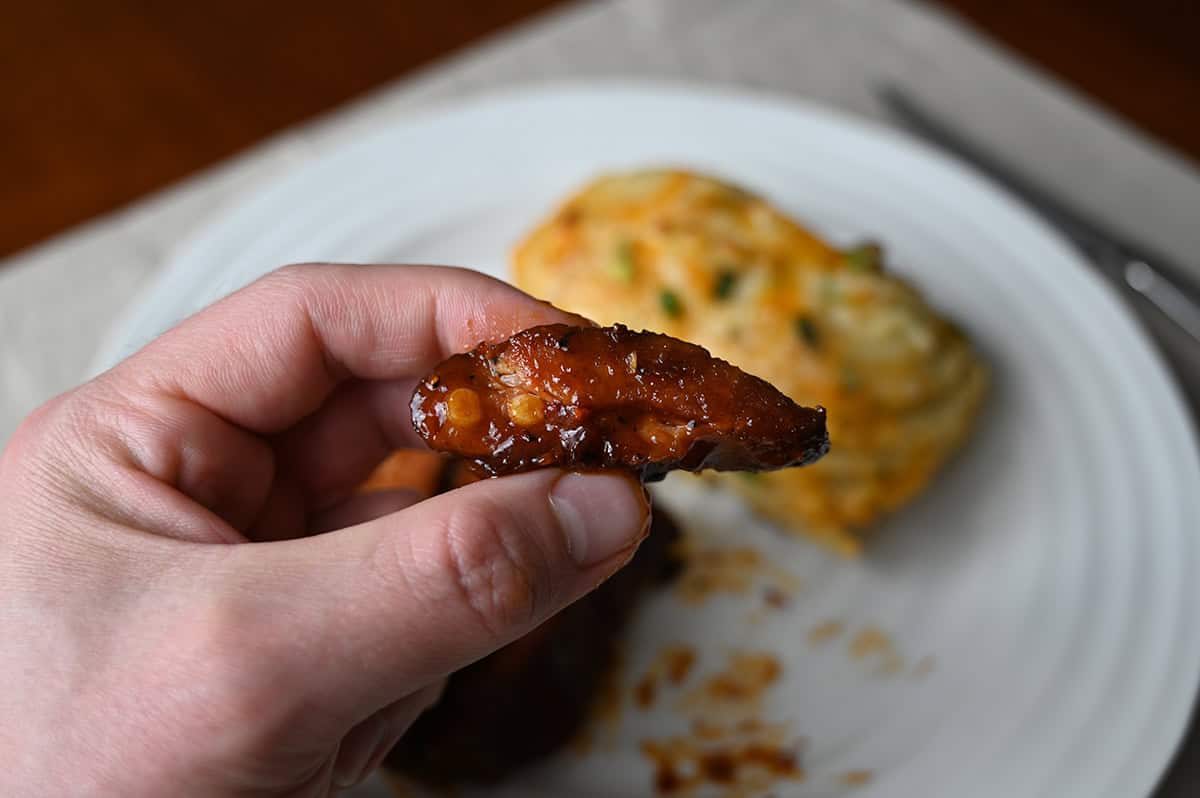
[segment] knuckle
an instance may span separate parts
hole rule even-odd
[[[286,285],[293,285],[297,283],[303,283],[322,270],[322,264],[314,262],[298,262],[284,265],[268,273],[263,280],[267,282],[274,282]]]
[[[74,473],[87,473],[87,468],[95,469],[106,440],[100,433],[86,402],[77,401],[78,389],[46,402],[21,421],[6,445],[0,447],[0,475],[4,485],[19,486],[27,495],[32,491],[40,494],[63,492],[71,480],[65,478]],[[51,474],[58,476],[57,482],[46,478]]]
[[[308,263],[297,263],[284,266],[267,273],[247,290],[264,295],[273,307],[304,307],[317,292],[313,283],[318,282],[323,271],[318,264]]]
[[[304,304],[321,296],[324,288],[338,268],[334,265],[311,262],[287,264],[266,274],[256,283],[260,289],[280,294]]]
[[[537,535],[511,513],[501,507],[487,506],[471,509],[458,509],[447,518],[443,536],[443,563],[459,599],[489,633],[497,637],[509,637],[512,630],[528,627],[545,612],[554,575],[545,554],[537,544]]]
[[[35,409],[21,421],[10,439],[10,447],[32,447],[45,438],[60,423],[67,400],[67,395],[62,395],[49,400]]]

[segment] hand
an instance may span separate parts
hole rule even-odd
[[[544,471],[485,481],[415,504],[406,495],[356,496],[352,490],[390,450],[420,444],[411,428],[407,406],[415,378],[450,354],[533,325],[573,319],[496,281],[462,270],[419,267],[299,266],[278,271],[195,316],[102,376],[40,408],[20,427],[0,461],[0,796],[323,796],[362,779],[436,695],[445,676],[516,638],[592,588],[628,561],[647,527],[648,508],[642,488],[624,477]]]

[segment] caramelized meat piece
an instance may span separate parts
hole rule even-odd
[[[522,638],[452,675],[440,701],[416,721],[384,761],[387,767],[432,784],[493,783],[563,747],[581,728],[616,660],[620,636],[638,604],[650,589],[675,575],[678,569],[671,550],[680,533],[666,514],[658,508],[654,511],[651,532],[629,564],[605,583]]]
[[[411,405],[413,425],[431,447],[468,459],[484,474],[495,476],[550,466],[629,469],[648,481],[660,479],[671,469],[764,471],[811,463],[827,452],[829,444],[823,409],[801,407],[768,383],[710,355],[704,348],[660,334],[632,331],[620,325],[604,328],[549,325],[527,329],[498,344],[486,344],[442,362],[415,390]]]

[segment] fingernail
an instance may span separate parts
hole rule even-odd
[[[566,535],[569,553],[576,564],[583,568],[598,564],[629,548],[643,536],[648,517],[648,504],[643,487],[631,477],[623,475],[571,473],[560,478],[551,491],[550,503]]]

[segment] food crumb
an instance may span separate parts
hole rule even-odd
[[[700,756],[700,774],[705,780],[716,783],[728,784],[734,781],[738,765],[732,754],[727,751],[716,750]]]
[[[655,788],[658,793],[666,795],[679,791],[684,788],[685,784],[684,780],[678,775],[674,769],[667,765],[663,765],[657,770],[655,780]]]
[[[747,718],[739,722],[736,727],[738,732],[746,734],[755,734],[763,731],[765,727],[764,723],[758,718]]]
[[[666,665],[666,672],[668,680],[674,685],[681,685],[688,677],[696,661],[696,653],[691,647],[679,645],[677,646],[670,646],[663,652]]]
[[[686,539],[676,546],[676,550],[685,564],[684,572],[677,583],[677,593],[688,604],[701,604],[717,593],[744,594],[748,592],[762,567],[763,559],[757,550],[745,547],[721,548],[698,548]]]
[[[841,779],[842,783],[848,786],[864,786],[870,783],[873,779],[873,772],[869,770],[851,770],[842,774]]]
[[[841,636],[844,632],[845,628],[841,622],[834,620],[830,620],[818,624],[811,629],[808,634],[809,643],[813,645],[819,645]]]
[[[658,795],[693,796],[699,793],[712,798],[748,798],[765,795],[782,781],[801,781],[806,778],[801,762],[804,740],[791,734],[787,724],[767,722],[761,715],[768,690],[782,677],[783,665],[770,653],[732,650],[723,669],[711,674],[680,698],[678,707],[690,721],[688,733],[672,737],[641,740],[640,749],[653,768],[653,786]],[[682,682],[695,664],[696,654],[682,645],[664,648],[655,663],[661,686],[675,673]]]
[[[869,658],[879,663],[872,673],[877,676],[894,676],[904,671],[906,667],[905,659],[900,655],[891,639],[876,626],[865,626],[849,641],[848,648],[851,657],[861,661]]]
[[[779,609],[787,606],[801,586],[799,577],[771,563],[758,550],[748,547],[716,547],[703,545],[694,539],[685,538],[675,543],[674,552],[684,565],[683,573],[676,585],[677,595],[687,604],[701,604],[718,594],[747,595],[762,584],[763,605]],[[752,473],[738,472],[749,478],[758,476]]]
[[[689,695],[693,700],[706,701],[720,705],[747,705],[756,706],[765,692],[781,676],[782,666],[773,655],[759,653],[737,652],[732,655],[727,669],[712,676],[699,688]]]
[[[802,589],[802,581],[800,577],[780,567],[767,563],[763,569],[766,576],[775,588],[790,596]]]
[[[634,700],[638,707],[644,709],[650,707],[655,701],[657,694],[657,674],[652,672],[644,675],[642,679],[636,684],[633,690]]]
[[[782,675],[782,664],[770,654],[733,652],[726,668],[711,675],[679,698],[676,708],[690,717],[699,717],[737,729],[739,735],[752,730],[747,727],[738,725],[739,721],[762,724],[760,717],[767,693]]]
[[[912,672],[913,678],[919,679],[928,676],[934,670],[935,664],[935,659],[931,656],[925,656],[918,661],[915,665]]]
[[[705,720],[701,718],[695,718],[692,722],[692,732],[695,737],[702,740],[716,740],[728,736],[730,730],[720,725]]]
[[[691,672],[697,657],[695,650],[689,646],[681,644],[672,644],[663,647],[642,677],[633,688],[633,697],[636,705],[644,709],[650,707],[656,701],[660,682],[664,679],[673,686],[679,686],[685,681]]]
[[[867,626],[862,629],[849,644],[850,655],[856,659],[862,659],[874,654],[889,652],[892,648],[890,639],[879,628],[872,626]]]
[[[790,602],[790,596],[775,586],[767,586],[763,592],[763,600],[768,606],[778,609],[785,608]]]
[[[643,740],[640,746],[642,753],[654,766],[654,788],[659,795],[690,795],[707,785],[719,789],[722,798],[741,798],[748,795],[762,795],[764,790],[783,780],[804,781],[805,774],[798,761],[798,752],[795,745],[765,741],[730,742],[714,745],[686,737],[674,737],[662,740]]]
[[[893,676],[897,675],[903,671],[905,665],[904,661],[899,655],[894,652],[889,652],[882,663],[875,671],[876,675],[887,676]]]

